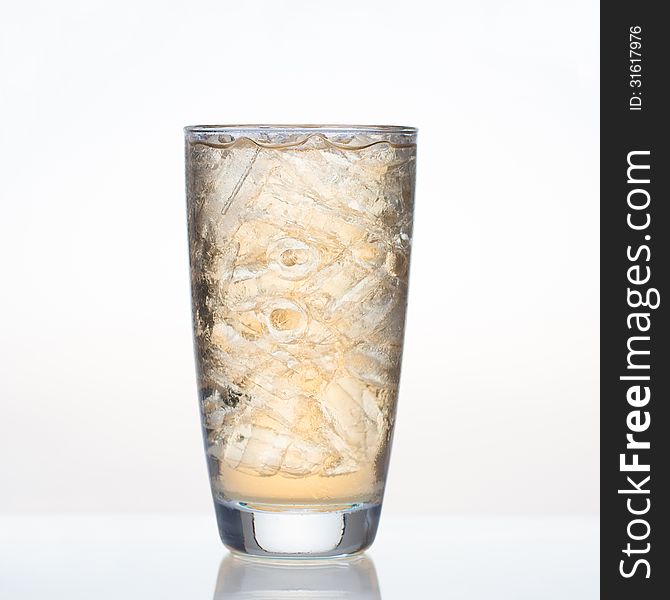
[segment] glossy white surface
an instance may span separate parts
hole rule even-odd
[[[10,600],[38,599],[97,600],[115,599],[210,600],[274,599],[411,600],[437,599],[592,600],[598,597],[598,520],[591,517],[402,517],[383,515],[379,535],[372,549],[362,558],[351,561],[323,561],[306,565],[242,561],[232,558],[219,543],[213,518],[202,516],[174,516],[117,515],[111,516],[0,516],[0,597]]]

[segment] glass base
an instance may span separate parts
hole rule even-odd
[[[365,550],[373,543],[378,526],[381,504],[357,504],[344,507],[298,507],[282,505],[251,505],[239,502],[215,500],[215,507],[221,540],[230,550],[247,555],[274,558],[306,559],[348,556]]]

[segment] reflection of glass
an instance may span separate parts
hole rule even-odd
[[[221,562],[214,596],[214,600],[311,600],[381,600],[380,592],[374,565],[370,558],[364,555],[348,558],[343,558],[326,561],[307,561],[293,562],[277,560],[266,560],[254,558],[243,558],[230,554]]]
[[[386,475],[395,414],[404,329],[413,210],[416,129],[390,126],[198,126],[186,128],[186,164],[193,313],[201,409],[213,492],[221,537],[226,545],[240,552],[264,556],[337,556],[358,552],[371,544],[377,528]]]

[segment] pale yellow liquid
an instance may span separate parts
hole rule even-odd
[[[380,500],[380,486],[375,484],[377,478],[371,465],[363,466],[358,472],[330,477],[315,475],[297,478],[288,478],[281,475],[262,477],[246,474],[221,464],[219,477],[215,479],[214,486],[225,499],[263,505],[321,506],[328,507],[358,503],[373,503]]]
[[[329,506],[380,501],[398,386],[408,275],[414,148],[362,144],[359,149],[338,148],[316,138],[298,146],[269,149],[245,142],[227,147],[189,146],[190,233],[195,336],[200,365],[201,400],[209,453],[215,459],[211,482],[219,499],[267,505]]]

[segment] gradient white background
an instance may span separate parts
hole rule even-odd
[[[508,513],[595,513],[598,505],[598,2],[577,0],[420,2],[378,1],[82,1],[3,3],[0,13],[0,199],[0,512],[212,511],[199,428],[191,341],[181,127],[192,123],[383,123],[413,125],[420,128],[414,250],[401,398],[386,503],[388,512]]]

